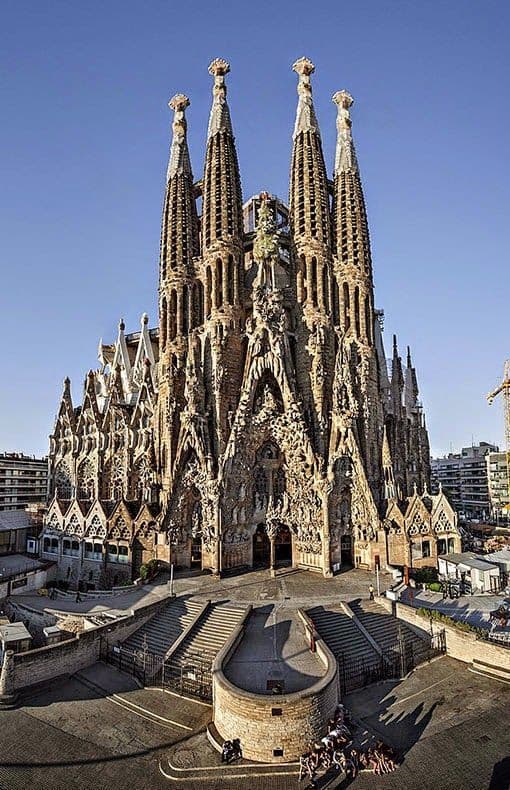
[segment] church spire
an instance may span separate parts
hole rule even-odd
[[[349,320],[344,319],[344,329],[353,328],[357,339],[367,347],[373,346],[375,318],[371,255],[368,225],[363,192],[353,140],[350,114],[353,98],[346,90],[335,92],[331,100],[337,105],[337,139],[334,174],[333,206],[332,211],[334,234],[335,273],[340,287],[344,304],[344,314]],[[354,321],[350,320],[350,312],[354,312]]]
[[[163,286],[172,273],[185,273],[192,263],[193,259],[199,253],[197,212],[193,188],[193,178],[186,136],[187,126],[185,111],[190,103],[188,98],[182,94],[177,94],[169,101],[169,107],[175,112],[172,127],[173,133],[167,173],[167,181],[163,213],[161,244],[161,262],[160,266],[161,284]]]
[[[299,247],[299,241],[316,241],[329,248],[331,243],[331,224],[327,177],[323,154],[319,127],[314,109],[310,76],[316,70],[313,64],[308,58],[302,57],[294,63],[292,68],[298,75],[298,101],[293,138],[289,207],[291,227],[295,243]]]
[[[202,241],[204,252],[219,240],[236,240],[240,243],[243,231],[242,212],[242,196],[239,169],[229,109],[226,98],[227,90],[225,79],[230,70],[229,62],[217,57],[209,66],[209,73],[214,77],[212,106],[209,121],[203,187]]]
[[[371,283],[372,275],[371,253],[367,218],[363,192],[352,134],[352,124],[350,114],[353,98],[346,90],[340,90],[333,95],[332,100],[337,106],[337,140],[335,158],[334,181],[333,219],[335,234],[335,249],[340,265],[354,265]]]

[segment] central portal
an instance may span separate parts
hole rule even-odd
[[[278,531],[275,541],[275,557],[276,565],[288,565],[292,563],[292,542],[290,529],[283,524]]]
[[[269,567],[270,563],[270,556],[271,552],[270,545],[270,541],[265,529],[265,524],[259,523],[253,536],[253,566],[264,567]]]

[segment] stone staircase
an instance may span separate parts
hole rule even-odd
[[[146,644],[148,652],[163,658],[174,643],[188,626],[196,619],[204,606],[202,602],[184,598],[177,598],[169,603],[133,634],[123,643],[123,648],[129,651],[143,651]]]
[[[378,661],[379,655],[353,620],[339,607],[333,607],[326,609],[321,606],[306,610],[320,636],[326,643],[330,649],[337,658],[342,657],[346,661],[357,660],[369,663]]]
[[[171,672],[175,675],[188,665],[195,665],[199,662],[202,669],[202,678],[204,682],[209,681],[211,676],[211,667],[214,659],[246,612],[246,608],[229,604],[217,604],[211,604],[204,614],[197,620],[184,639],[168,657]]]
[[[418,634],[405,623],[392,615],[382,606],[375,601],[364,600],[350,601],[348,606],[364,628],[383,651],[394,649],[401,638],[406,645],[411,645],[418,654],[426,648],[426,642]]]

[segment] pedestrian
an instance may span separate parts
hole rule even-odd
[[[370,583],[368,590],[369,588],[369,600],[373,601],[374,599],[374,586],[371,584]]]
[[[75,602],[77,602],[77,603],[82,601],[80,593],[80,592],[78,589],[76,596]]]

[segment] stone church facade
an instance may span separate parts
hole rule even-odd
[[[144,313],[139,331],[127,335],[122,321],[114,344],[99,346],[100,369],[87,373],[81,406],[74,406],[67,378],[50,444],[51,493],[41,543],[43,557],[58,559],[60,575],[74,585],[102,587],[137,578],[142,564],[152,558],[182,566],[222,571],[287,563],[330,575],[347,562],[365,568],[418,563],[417,546],[429,544],[424,560],[437,554],[440,539],[450,551],[461,547],[455,516],[444,495],[428,495],[430,472],[429,442],[410,353],[404,365],[394,338],[391,364],[387,365],[382,336],[383,313],[375,308],[370,242],[363,192],[351,130],[351,96],[344,90],[332,96],[337,109],[337,145],[332,179],[328,178],[312,96],[313,63],[303,57],[292,66],[298,77],[298,103],[293,137],[288,207],[266,191],[244,203],[225,80],[230,67],[222,58],[212,61],[213,95],[202,180],[194,180],[187,144],[186,97],[178,93],[170,102],[174,117],[162,221],[158,328],[150,330]]]

